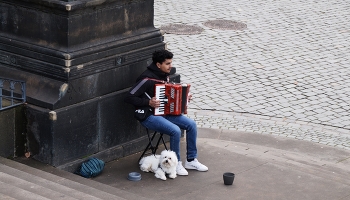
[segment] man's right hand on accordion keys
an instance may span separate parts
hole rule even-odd
[[[160,99],[159,101],[156,97],[152,97],[149,101],[149,105],[153,108],[158,108],[160,105]]]
[[[166,83],[164,84],[155,84],[155,98],[160,101],[159,107],[155,107],[154,111],[154,115],[176,115],[187,114],[187,107],[188,103],[192,96],[189,92],[190,88],[190,84],[172,83]],[[155,105],[155,102],[151,102],[154,103]]]

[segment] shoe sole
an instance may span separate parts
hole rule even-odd
[[[208,169],[204,170],[201,170],[194,167],[185,167],[185,169],[195,170],[204,172],[207,171],[208,171]]]

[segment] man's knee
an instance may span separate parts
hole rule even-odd
[[[174,128],[174,136],[178,138],[182,137],[181,136],[181,130],[178,126],[175,130]]]
[[[189,119],[188,126],[188,130],[193,129],[197,129],[197,125],[195,121],[191,119],[190,121]]]

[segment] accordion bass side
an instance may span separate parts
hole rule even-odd
[[[189,93],[190,88],[190,84],[170,83],[166,83],[164,84],[155,84],[155,96],[159,101],[160,99],[160,107],[154,109],[154,115],[174,115],[187,114],[188,95]]]

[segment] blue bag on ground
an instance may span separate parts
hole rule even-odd
[[[90,158],[90,159],[82,163],[80,167],[78,169],[76,173],[86,178],[89,178],[94,177],[100,174],[103,170],[105,165],[104,161],[101,160],[96,158]]]

